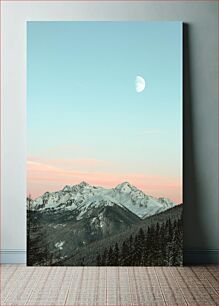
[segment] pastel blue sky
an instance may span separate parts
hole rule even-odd
[[[179,187],[167,192],[165,185],[159,185],[154,193],[181,201],[182,136],[182,23],[178,22],[28,22],[27,31],[27,99],[28,127],[28,160],[32,162],[53,166],[62,170],[82,172],[82,176],[73,173],[68,184],[75,182],[84,175],[84,180],[93,183],[90,175],[116,175],[123,178],[140,175],[147,177],[161,177],[175,183]],[[31,176],[30,192],[37,195],[45,189],[61,187],[67,181],[65,177],[53,186],[50,177],[39,188],[39,181]],[[145,90],[139,94],[135,90],[135,79],[137,75],[143,76],[146,82]],[[153,190],[142,183],[141,188],[148,193],[153,193]],[[110,186],[110,184],[100,180],[99,184]],[[89,165],[86,161],[92,161]]]

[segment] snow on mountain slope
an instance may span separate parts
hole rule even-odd
[[[82,181],[80,184],[71,186],[67,185],[62,190],[50,193],[46,192],[41,196],[32,201],[31,205],[31,209],[36,210],[71,210],[77,212],[77,220],[80,220],[95,208],[111,206],[116,205],[125,209],[127,209],[142,219],[166,210],[176,205],[176,204],[165,198],[156,198],[145,194],[141,191],[127,182],[120,184],[114,188],[108,189],[101,187],[92,186]]]
[[[145,195],[142,191],[131,185],[127,182],[125,182],[115,187],[116,193],[116,197],[118,201],[135,214],[139,216],[140,218],[144,219],[144,218],[161,212],[176,205],[176,204],[172,202],[168,199],[162,198],[157,199],[157,198],[151,196]]]

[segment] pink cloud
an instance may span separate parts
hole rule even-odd
[[[43,164],[44,165],[50,165],[50,166],[64,169],[71,170],[72,168],[74,169],[78,169],[83,170],[83,168],[87,170],[88,169],[94,168],[96,169],[99,167],[106,166],[108,165],[109,166],[113,164],[107,161],[94,159],[49,159],[30,156],[29,159],[32,163],[34,162]]]
[[[76,145],[66,144],[62,144],[64,145],[54,146],[42,149],[39,154],[42,156],[46,156],[51,157],[51,156],[55,157],[60,156],[71,156],[72,154],[79,153],[86,153],[89,149],[89,152],[91,152],[93,148],[88,146],[84,146],[75,144]]]
[[[80,183],[81,181],[85,181],[90,184],[102,186],[108,188],[114,187],[124,181],[128,181],[147,194],[159,197],[167,197],[178,203],[182,202],[181,180],[179,178],[175,178],[160,176],[153,176],[140,173],[123,173],[96,171],[89,171],[67,170],[59,165],[64,162],[62,160],[58,160],[53,165],[35,161],[28,161],[28,171],[27,175],[28,181],[28,192],[34,198],[42,194],[47,191],[53,191],[58,190],[64,187],[64,185],[72,185]],[[79,160],[65,161],[71,163],[72,165],[76,162],[82,163],[87,162],[88,165],[94,165],[99,164],[97,160]]]
[[[54,160],[50,160],[51,165],[62,167],[68,167],[69,170],[69,167],[95,167],[100,165],[104,165],[108,164],[106,161],[93,159],[52,159]]]

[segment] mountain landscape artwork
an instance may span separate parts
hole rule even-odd
[[[27,23],[27,135],[28,139],[27,156],[27,195],[26,199],[27,219],[27,266],[181,266],[183,262],[183,227],[182,172],[182,22],[126,22],[92,21],[44,22],[32,21]]]

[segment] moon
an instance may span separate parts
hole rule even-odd
[[[145,87],[145,81],[143,77],[139,76],[137,76],[135,82],[135,88],[137,93],[141,93],[140,92],[144,91]]]

